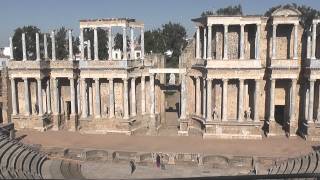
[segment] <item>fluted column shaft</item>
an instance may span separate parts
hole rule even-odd
[[[145,99],[145,76],[141,76],[141,114],[143,115],[146,113],[145,102],[146,104]]]
[[[201,97],[200,82],[200,77],[197,77],[196,80],[196,115],[200,115],[201,113]]]
[[[244,24],[240,24],[240,59],[244,59],[244,27],[245,25]]]
[[[10,60],[13,60],[14,59],[13,50],[13,46],[12,37],[9,37],[9,41],[10,51]]]
[[[109,102],[110,100],[109,105],[110,105],[109,109],[110,109],[109,117],[112,118],[114,117],[114,113],[115,109],[114,104],[114,90],[113,79],[111,79],[113,78],[109,79]]]
[[[129,112],[128,95],[129,97],[128,90],[128,79],[123,79],[123,101],[124,113],[124,117],[122,118],[127,119],[129,119]]]
[[[135,92],[136,94],[135,89],[135,78],[132,78],[131,81],[131,116],[136,116],[136,97]]]
[[[206,120],[208,121],[212,121],[212,79],[207,79],[207,113]]]
[[[228,79],[223,79],[223,100],[222,98],[223,103],[222,110],[223,108],[222,115],[222,121],[226,121],[228,120],[227,116],[228,110],[227,108],[228,104]]]
[[[26,61],[27,60],[26,47],[25,33],[22,33],[22,49],[23,57],[23,61]]]
[[[308,120],[309,124],[311,122],[313,122],[313,113],[314,97],[314,85],[315,81],[314,80],[310,80],[309,93],[309,109],[308,116]]]
[[[275,79],[271,79],[270,82],[271,80],[270,95],[270,101],[269,106],[270,104],[269,111],[270,109],[269,116],[269,121],[274,121],[274,105],[275,89]]]
[[[28,79],[27,78],[22,79],[24,80],[24,85],[25,95],[24,93],[25,99],[25,112],[28,117],[30,114],[30,103],[29,98],[30,100],[29,95]]]
[[[206,59],[207,57],[207,38],[206,27],[204,27],[203,30],[203,35],[204,33],[203,38],[203,59]]]
[[[48,113],[51,113],[51,98],[50,83],[50,79],[48,79],[47,82],[46,92],[47,96],[47,103]]]
[[[17,97],[16,90],[15,79],[13,78],[11,78],[11,89],[12,105],[12,115],[17,115],[17,103],[16,105],[17,101]]]
[[[112,27],[109,27],[108,30],[108,54],[109,52],[108,56],[108,60],[112,60],[112,41],[113,43],[112,34]]]
[[[261,26],[262,25],[258,24],[256,26],[256,31],[255,46],[255,59],[260,59],[260,36]]]
[[[45,33],[43,34],[44,38],[44,59],[47,60],[48,58],[48,49],[47,38],[47,34]]]
[[[81,81],[80,79],[81,83],[82,99],[82,118],[87,118],[88,114],[88,104],[87,99],[88,101],[87,94],[87,85],[85,79],[81,79]]]
[[[293,54],[294,52],[293,59],[298,59],[298,24],[294,24],[294,50]]]
[[[73,51],[72,36],[72,30],[68,30],[68,34],[69,46],[69,60],[72,61],[73,59]]]
[[[224,46],[224,52],[223,59],[226,60],[228,59],[228,25],[224,25],[224,44],[223,42]]]
[[[126,27],[123,27],[123,59],[126,60],[127,58],[127,44],[126,31]]]
[[[208,25],[208,49],[207,53],[208,51],[207,55],[207,59],[209,60],[212,60],[212,25]]]
[[[70,89],[71,103],[71,114],[75,114],[76,110],[74,109],[76,109],[75,104],[75,91],[74,78],[70,78],[69,81],[70,79]]]
[[[277,49],[276,45],[277,47],[276,42],[276,36],[277,28],[277,24],[273,24],[272,29],[273,30],[272,33],[272,59],[276,59],[276,47]]]
[[[255,87],[254,102],[254,120],[255,122],[259,122],[260,121],[259,116],[259,98],[260,94],[259,96],[260,92],[260,81],[261,80],[257,79],[255,81]]]
[[[84,60],[84,55],[85,57],[84,50],[84,41],[83,28],[80,28],[80,48],[81,56],[80,54],[81,58],[80,56],[81,60]]]
[[[87,42],[87,60],[92,60],[91,51],[91,42],[89,39]]]
[[[94,60],[99,60],[98,51],[98,39],[97,28],[94,28]]]
[[[187,94],[186,80],[186,76],[187,75],[183,74],[181,76],[181,110],[180,119],[186,119],[186,112],[187,100],[187,96],[186,92]]]
[[[150,117],[153,117],[151,118],[155,117],[155,94],[154,79],[154,74],[150,74],[150,98],[151,102],[150,111]]]
[[[38,99],[37,97],[38,101],[38,114],[39,116],[43,115],[43,106],[42,91],[42,83],[40,77],[38,80],[37,78],[37,83],[38,91],[37,89],[38,93]]]
[[[131,26],[130,31],[130,53],[131,51],[130,59],[135,59],[135,55],[134,50],[135,47],[134,42],[134,30]]]
[[[36,60],[39,61],[40,61],[40,46],[39,37],[39,33],[36,33]]]
[[[95,116],[96,118],[100,118],[101,116],[101,109],[100,104],[101,104],[100,100],[101,102],[100,95],[100,87],[99,78],[96,78],[95,81]]]
[[[202,114],[203,118],[206,118],[206,102],[207,98],[206,85],[206,79],[203,78],[203,86],[202,91],[203,89],[202,98]]]
[[[56,54],[55,39],[55,31],[52,31],[51,34],[52,50],[52,59],[53,61],[56,60]]]
[[[312,46],[311,55],[311,59],[316,59],[316,55],[315,57],[316,51],[316,38],[317,24],[315,23],[313,23],[312,28],[313,26],[312,31]]]
[[[244,88],[244,81],[243,79],[239,79],[239,97],[238,102],[239,100],[238,107],[238,121],[241,122],[243,121],[243,104]]]
[[[200,59],[200,28],[201,27],[197,26],[196,37],[196,59]]]
[[[290,118],[290,124],[292,124],[292,123],[295,119],[295,111],[296,95],[296,89],[297,81],[296,79],[292,79],[290,93],[290,116],[289,114]]]

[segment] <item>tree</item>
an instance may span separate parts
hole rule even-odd
[[[108,44],[107,31],[103,29],[99,28],[97,29],[98,39],[98,53],[99,59],[107,59],[108,57]],[[92,29],[86,29],[84,32],[84,41],[86,41],[90,40],[91,59],[92,58],[94,57],[94,30]],[[85,54],[87,54],[87,49],[85,49]]]
[[[57,30],[55,37],[56,45],[56,55],[57,59],[62,60],[67,58],[68,56],[68,44],[67,33],[67,29],[65,27],[61,27],[61,28]]]
[[[119,33],[117,33],[114,39],[114,43],[115,43],[114,45],[114,49],[118,49],[122,50],[123,48],[123,35]],[[128,48],[130,44],[129,40],[129,38],[127,35],[126,37],[127,42],[127,46]]]
[[[25,33],[26,45],[26,51],[27,59],[33,60],[36,59],[36,33],[39,33],[40,38],[41,37],[41,33],[39,28],[38,27],[29,25],[30,26],[23,26],[22,28],[20,27],[15,29],[14,34],[12,39],[13,43],[14,53],[14,58],[17,60],[22,60],[23,56],[22,49],[22,33]]]
[[[243,15],[242,8],[243,7],[239,4],[234,6],[229,6],[225,8],[220,8],[214,12],[215,11],[206,11],[202,12],[201,17],[203,17],[209,15]]]

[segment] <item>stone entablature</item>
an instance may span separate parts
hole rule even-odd
[[[206,68],[209,69],[260,69],[262,68],[260,60],[233,60],[229,59],[231,60],[217,60],[207,61],[206,64]]]
[[[80,20],[80,28],[89,28],[106,27],[110,27],[114,26],[125,27],[129,26],[132,27],[143,28],[144,26],[143,22],[128,18],[110,18],[106,19],[104,18],[102,19],[94,19]]]

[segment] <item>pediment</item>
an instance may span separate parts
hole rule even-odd
[[[294,8],[280,8],[276,10],[272,13],[272,16],[300,16],[301,14],[302,13],[298,10]]]

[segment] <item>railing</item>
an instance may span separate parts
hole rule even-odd
[[[229,60],[207,60],[207,64],[206,66],[207,68],[222,69],[238,69],[242,68],[245,69],[256,69],[261,68],[261,62],[260,60],[252,59],[244,59],[246,60],[238,59],[231,59]]]

